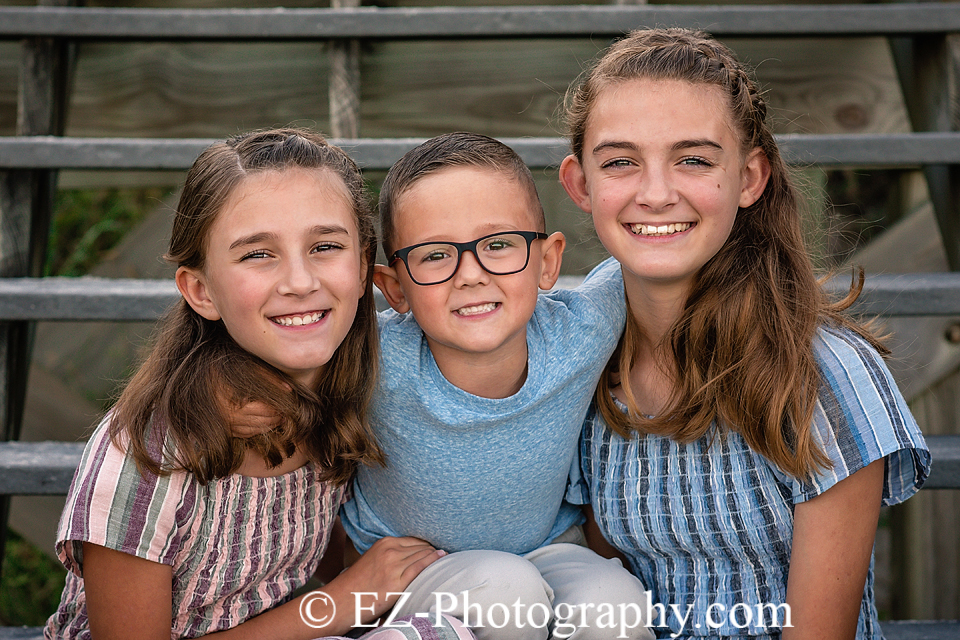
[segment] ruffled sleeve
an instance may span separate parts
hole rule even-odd
[[[163,564],[172,564],[179,545],[177,522],[184,517],[182,510],[191,504],[184,494],[192,485],[183,471],[160,477],[139,472],[133,458],[111,441],[108,428],[109,415],[98,427],[89,440],[70,489],[58,529],[56,548],[59,559],[68,570],[82,577],[82,542],[89,542]]]
[[[813,433],[819,445],[832,462],[832,468],[820,471],[814,478],[787,480],[792,484],[794,504],[804,502],[820,494],[860,469],[879,459],[886,459],[882,501],[884,506],[900,503],[918,491],[930,473],[931,457],[920,430],[892,376],[879,354],[860,336],[849,330],[824,326],[815,340],[814,347],[823,380],[814,416]]]

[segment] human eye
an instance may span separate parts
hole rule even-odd
[[[344,245],[338,242],[327,241],[323,242],[320,242],[315,245],[311,251],[312,253],[317,254],[332,253],[344,249]]]
[[[265,250],[255,250],[245,253],[239,260],[240,262],[258,260],[269,258],[270,254]]]
[[[705,158],[698,156],[688,156],[681,159],[679,163],[685,166],[698,166],[709,167],[714,165],[711,162]]]
[[[447,249],[430,249],[419,256],[419,262],[422,264],[438,263],[448,259],[451,257],[450,251]]]
[[[626,158],[614,158],[601,162],[600,167],[603,169],[613,169],[632,166],[633,162]]]
[[[488,251],[497,252],[515,247],[517,242],[508,236],[491,238],[485,241],[483,248]]]

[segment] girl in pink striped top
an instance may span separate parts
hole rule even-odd
[[[176,282],[183,298],[161,323],[154,348],[89,441],[72,486],[58,531],[57,553],[69,571],[61,605],[46,625],[46,638],[194,638],[218,632],[225,638],[313,638],[322,634],[339,634],[377,619],[424,567],[443,553],[412,537],[387,539],[342,573],[333,572],[322,593],[291,598],[318,566],[327,547],[349,479],[359,464],[383,464],[383,456],[367,427],[366,412],[378,361],[375,309],[370,283],[377,242],[359,168],[340,150],[309,130],[279,129],[242,135],[204,150],[188,174],[176,215],[167,259],[177,265]],[[279,428],[249,441],[231,438],[225,418],[228,407],[215,399],[226,398],[237,404],[255,399],[270,405],[284,418]],[[467,638],[469,633],[448,619],[437,629],[418,621],[407,629],[374,631],[399,637]]]

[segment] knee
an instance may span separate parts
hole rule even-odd
[[[640,581],[617,562],[613,561],[596,567],[588,574],[581,574],[576,589],[569,593],[570,601],[557,603],[554,637],[576,640],[608,640],[612,637],[639,640],[651,640],[655,637],[648,626],[649,622],[646,618],[646,590]]]
[[[512,607],[516,602],[531,603],[539,602],[549,606],[553,599],[553,591],[532,563],[514,554],[497,552],[482,552],[477,561],[472,563],[463,572],[458,581],[466,593],[471,603],[475,603],[486,609],[493,605],[504,605]]]
[[[616,606],[620,603],[636,603],[642,607],[646,602],[646,589],[639,579],[631,573],[616,560],[604,560],[602,564],[592,565],[590,572],[584,571],[578,576],[576,593],[580,596],[580,602],[605,603],[610,603]]]

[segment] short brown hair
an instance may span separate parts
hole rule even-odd
[[[489,136],[467,132],[455,132],[438,136],[424,142],[408,152],[390,169],[382,185],[379,200],[379,213],[381,240],[385,254],[388,258],[394,251],[396,207],[401,196],[423,177],[447,167],[468,167],[484,168],[500,172],[519,183],[527,191],[539,231],[546,231],[544,213],[532,174],[518,154],[507,145]]]

